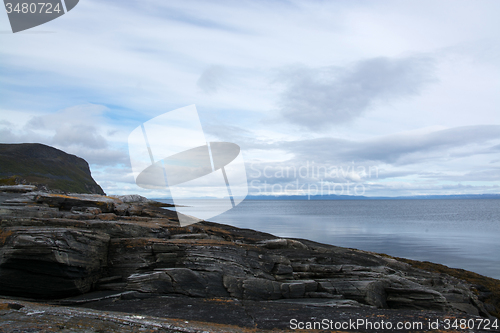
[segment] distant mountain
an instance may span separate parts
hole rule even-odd
[[[424,195],[410,196],[388,197],[369,197],[365,196],[343,195],[310,195],[312,196],[302,195],[270,196],[262,195],[255,196],[249,195],[245,198],[248,200],[410,200],[433,199],[500,199],[500,194],[462,194],[458,195]]]
[[[68,154],[58,149],[46,145],[35,143],[25,143],[21,144],[0,144],[0,185],[13,185],[17,183],[35,184],[47,187],[52,190],[56,189],[66,192],[105,194],[101,187],[92,178],[88,163],[83,159],[74,155]]]
[[[348,195],[313,195],[309,196],[305,195],[286,195],[282,196],[264,195],[248,195],[244,200],[267,200],[271,201],[282,200],[312,200],[316,201],[325,200],[417,200],[430,199],[434,200],[439,199],[445,200],[446,199],[500,199],[500,194],[463,194],[459,195],[428,195],[410,196],[388,197],[372,197]],[[199,197],[183,198],[185,199],[206,200],[216,200],[221,198],[207,196]],[[154,198],[154,200],[174,200],[169,197],[163,197],[161,198]]]

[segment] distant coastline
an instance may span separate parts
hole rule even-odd
[[[500,199],[500,194],[460,194],[458,195],[421,195],[409,196],[387,197],[381,196],[371,197],[365,196],[343,195],[286,195],[282,196],[266,195],[248,195],[245,200],[435,200],[458,199]],[[188,198],[189,199],[197,199],[201,200],[206,199],[216,199],[218,198],[206,196],[208,197]],[[151,198],[149,199],[168,200],[172,200],[172,198]]]
[[[374,197],[347,195],[310,195],[312,196],[304,195],[272,196],[258,195],[260,196],[247,196],[246,199],[253,200],[418,200],[431,199],[433,200],[438,199],[442,200],[443,199],[500,199],[500,194],[463,194],[459,195],[423,195],[409,196],[387,197],[380,196]]]

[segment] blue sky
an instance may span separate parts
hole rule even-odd
[[[0,142],[41,142],[85,158],[90,164],[93,176],[108,194],[138,193],[151,197],[164,196],[162,192],[144,190],[135,185],[128,156],[127,138],[132,130],[147,120],[180,107],[196,104],[207,140],[235,142],[241,147],[246,165],[251,194],[303,194],[304,188],[314,192],[318,188],[337,185],[337,194],[355,194],[392,196],[428,194],[500,193],[500,24],[497,16],[500,6],[498,1],[213,1],[105,1],[82,0],[72,11],[53,21],[12,35],[6,13],[0,15]],[[347,184],[358,192],[346,193]]]

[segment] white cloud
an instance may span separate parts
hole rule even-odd
[[[323,129],[350,121],[361,116],[376,102],[384,102],[416,95],[433,79],[433,60],[427,57],[412,57],[400,59],[394,59],[379,57],[360,61],[346,68],[332,67],[314,69],[302,67],[292,69],[285,72],[282,77],[286,87],[281,97],[281,111],[283,119],[311,130]]]
[[[128,156],[126,152],[110,145],[108,140],[105,128],[109,126],[103,114],[106,108],[100,105],[86,104],[72,107],[55,112],[42,115],[37,115],[28,120],[25,124],[21,126],[11,127],[9,122],[3,122],[4,127],[0,129],[0,133],[3,142],[8,143],[37,142],[46,144],[86,159],[89,163],[97,166],[102,165],[108,165],[129,164],[128,160]]]
[[[212,65],[204,71],[196,82],[198,87],[204,92],[208,94],[216,93],[223,83],[224,79],[227,74],[224,68],[221,66]]]
[[[126,142],[129,132],[149,119],[170,110],[196,103],[209,138],[238,143],[247,159],[277,168],[286,163],[298,166],[310,160],[326,164],[346,165],[352,162],[374,164],[387,172],[371,188],[374,192],[392,188],[382,181],[400,181],[416,191],[427,191],[419,183],[428,181],[437,192],[453,190],[441,188],[442,182],[485,181],[498,165],[498,142],[491,127],[479,127],[485,125],[498,125],[500,59],[498,55],[500,2],[494,1],[386,1],[382,2],[268,1],[213,2],[199,1],[169,2],[155,0],[144,2],[87,0],[63,17],[23,33],[1,34],[0,119],[0,141],[5,142],[40,142],[54,146],[87,159],[106,192],[141,190],[130,183]],[[0,30],[9,31],[7,16],[0,16]],[[419,133],[411,132],[422,128],[444,129]],[[282,73],[278,84],[276,72]]]

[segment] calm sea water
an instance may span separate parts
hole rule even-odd
[[[443,264],[451,267],[464,269],[495,278],[500,279],[500,199],[463,200],[378,200],[362,201],[356,200],[338,201],[268,201],[246,200],[236,207],[208,220],[244,228],[249,228],[284,237],[303,238],[334,245],[388,254],[394,256]],[[219,206],[216,200],[198,200],[195,209],[211,210]]]

